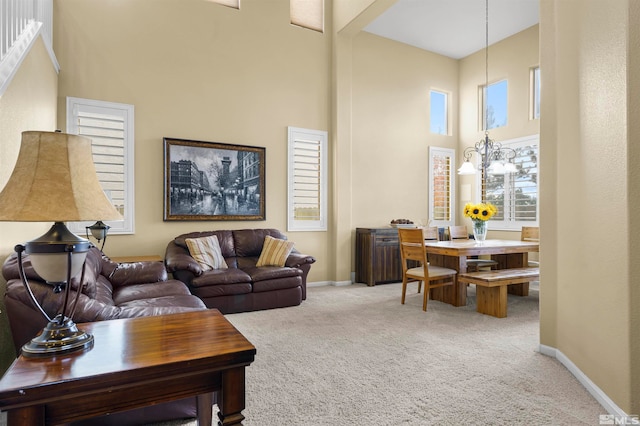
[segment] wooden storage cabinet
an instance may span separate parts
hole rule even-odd
[[[370,286],[378,284],[402,281],[402,273],[398,231],[394,228],[356,228],[355,281],[359,283],[365,283]]]

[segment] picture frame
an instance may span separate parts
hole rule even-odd
[[[260,147],[164,137],[164,221],[232,221],[265,220],[265,164],[266,148]]]

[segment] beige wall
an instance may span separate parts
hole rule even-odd
[[[54,48],[61,66],[59,85],[59,126],[65,127],[64,101],[67,96],[125,103],[135,105],[135,181],[136,235],[109,236],[105,249],[108,255],[163,254],[169,240],[181,233],[198,230],[272,227],[286,231],[287,181],[287,125],[329,131],[331,36],[289,25],[289,2],[252,0],[243,0],[240,11],[210,2],[195,0],[144,0],[114,3],[97,0],[67,0],[55,3]],[[164,136],[170,137],[266,147],[266,222],[163,222],[163,141]],[[318,259],[309,276],[310,281],[327,280],[329,255],[328,232],[299,232],[287,235],[301,252],[315,255]]]
[[[638,316],[635,312],[640,303],[636,284],[630,274],[630,244],[637,245],[637,235],[630,234],[638,220],[630,213],[637,210],[638,173],[628,169],[628,153],[637,151],[631,142],[637,138],[637,127],[629,131],[630,110],[637,111],[638,98],[629,98],[630,78],[637,69],[637,61],[630,66],[627,55],[629,49],[637,56],[637,37],[631,45],[628,32],[639,24],[629,19],[630,1],[542,1],[541,13],[543,102],[541,138],[542,190],[545,195],[541,218],[543,262],[541,281],[541,343],[558,349],[565,355],[622,409],[629,414],[640,412],[640,400],[638,393]]]
[[[0,188],[4,187],[15,165],[21,141],[21,133],[26,130],[55,131],[56,120],[57,73],[47,52],[42,39],[38,37],[4,94],[0,98]],[[18,223],[0,222],[0,265],[11,254],[16,244],[23,243],[44,233],[51,224],[33,223]],[[0,373],[6,369],[13,360],[15,354],[6,317],[3,298],[0,298]],[[6,282],[0,274],[0,294],[4,295]]]
[[[455,149],[458,141],[458,123],[456,118],[458,91],[458,61],[367,33],[363,32],[355,37],[353,44],[353,80],[352,147],[354,154],[352,162],[352,175],[354,186],[358,188],[353,194],[352,213],[354,227],[378,227],[388,225],[392,219],[407,218],[419,222],[428,220],[428,146],[442,147]],[[429,132],[429,92],[432,88],[449,93],[453,132],[451,136],[434,135]]]

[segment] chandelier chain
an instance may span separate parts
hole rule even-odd
[[[485,107],[485,134],[489,135],[488,134],[488,83],[489,79],[488,74],[488,60],[489,38],[489,0],[486,0],[486,5],[485,36],[485,84],[484,93],[485,97],[484,101]]]

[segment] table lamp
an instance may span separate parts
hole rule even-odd
[[[90,226],[85,227],[87,240],[89,240],[89,232],[96,239],[98,243],[103,242],[99,250],[104,251],[104,244],[105,246],[108,231],[111,227],[100,220],[97,221],[97,222]]]
[[[22,141],[16,165],[6,185],[0,194],[0,221],[29,222],[55,222],[49,231],[40,237],[16,247],[20,277],[33,303],[49,322],[42,333],[23,346],[22,354],[29,357],[49,356],[93,347],[93,336],[78,329],[72,318],[81,291],[80,287],[76,289],[76,297],[70,302],[71,279],[83,271],[79,281],[81,287],[86,256],[91,244],[88,240],[77,236],[64,225],[64,221],[123,220],[119,212],[114,208],[100,186],[93,161],[90,140],[84,137],[56,132],[27,131],[22,133]],[[29,255],[33,270],[51,286],[54,293],[61,293],[61,309],[51,318],[39,304],[29,286],[23,267],[23,252]]]

